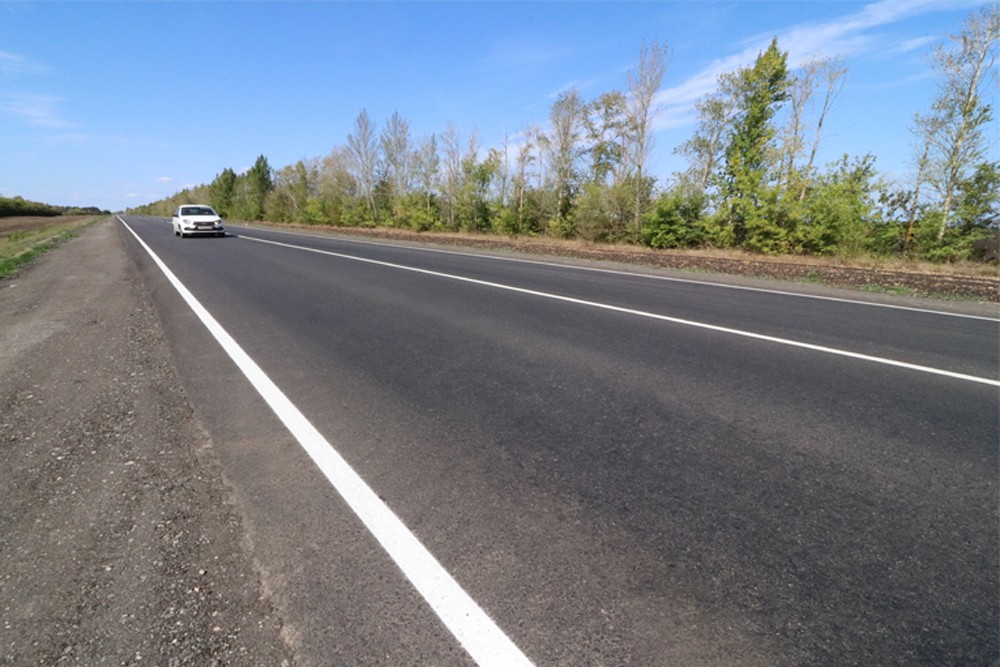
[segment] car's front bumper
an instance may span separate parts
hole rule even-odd
[[[224,234],[224,226],[220,225],[216,226],[194,225],[196,226],[181,226],[181,230],[184,234],[191,235],[196,235],[200,234],[209,235],[219,235]]]

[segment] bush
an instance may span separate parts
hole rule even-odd
[[[704,223],[703,214],[706,202],[704,195],[695,191],[687,191],[678,189],[659,196],[654,203],[653,209],[643,216],[643,223],[641,239],[642,244],[654,248],[687,248],[703,245],[707,238],[707,229]]]

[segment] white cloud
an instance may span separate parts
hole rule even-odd
[[[168,176],[157,177],[156,182],[161,183],[169,183],[174,182],[172,178]]]

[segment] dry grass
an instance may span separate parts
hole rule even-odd
[[[0,279],[13,273],[21,266],[40,254],[75,235],[81,227],[101,218],[93,216],[58,216],[54,217],[16,217],[0,218]]]

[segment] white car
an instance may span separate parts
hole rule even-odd
[[[189,235],[197,235],[201,234],[221,236],[225,235],[223,222],[221,217],[211,206],[203,205],[182,205],[177,208],[172,217],[172,225],[175,236],[185,237]]]

